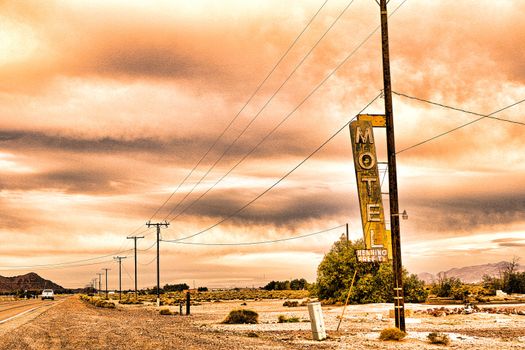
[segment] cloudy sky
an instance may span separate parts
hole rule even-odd
[[[271,280],[301,277],[314,281],[318,264],[348,223],[352,240],[362,236],[349,134],[347,127],[270,191],[266,191],[333,135],[380,93],[382,86],[378,7],[373,0],[249,1],[1,1],[0,6],[0,275],[9,276],[34,271],[67,287],[82,287],[104,268],[110,268],[110,287],[116,284],[118,267],[112,256],[128,256],[123,262],[123,287],[132,287],[133,241],[125,237],[139,234],[139,287],[155,285],[155,230],[146,228],[145,223],[169,220],[170,227],[162,230],[162,240],[174,240],[198,234],[182,242],[226,244],[270,241],[335,229],[294,240],[246,246],[184,244],[161,242],[161,283],[182,283],[212,286],[258,286]],[[513,256],[525,257],[525,125],[525,102],[479,121],[413,148],[408,148],[481,117],[395,95],[394,104],[400,207],[409,213],[409,220],[401,222],[403,263],[412,272],[436,272],[454,267],[508,260]],[[486,115],[525,99],[525,3],[521,1],[444,1],[390,0],[390,29],[393,88],[396,92]],[[379,97],[365,111],[369,113],[383,113],[383,100]],[[380,156],[385,161],[384,132],[376,132]]]

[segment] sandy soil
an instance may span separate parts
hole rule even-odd
[[[307,307],[288,308],[282,306],[283,300],[263,301],[247,301],[245,307],[258,311],[260,323],[255,325],[225,325],[220,323],[230,310],[241,307],[242,301],[207,303],[192,307],[192,316],[162,316],[154,306],[119,306],[115,309],[96,308],[72,297],[16,327],[5,325],[0,326],[0,349],[170,349],[182,347],[186,349],[391,349],[436,349],[445,348],[476,349],[525,349],[525,316],[492,314],[452,315],[441,317],[419,315],[407,319],[408,338],[401,342],[385,342],[378,340],[378,334],[382,329],[392,326],[393,321],[387,317],[391,305],[381,304],[350,306],[343,320],[339,332],[335,331],[342,308],[330,307],[322,308],[329,339],[322,342],[313,341],[309,322],[279,324],[277,320],[279,315],[295,316],[303,320],[308,320]],[[448,333],[452,341],[449,347],[430,345],[425,337],[431,330]],[[410,305],[409,309],[424,309],[430,306]],[[11,327],[8,332],[2,332],[2,327]],[[173,311],[178,311],[178,307],[171,307]]]

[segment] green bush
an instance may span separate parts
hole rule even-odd
[[[398,341],[403,339],[406,335],[406,333],[397,328],[389,328],[382,330],[380,334],[379,339],[386,341]]]
[[[432,344],[449,345],[450,341],[450,339],[448,335],[440,332],[431,332],[433,333],[429,333],[427,337]]]
[[[300,322],[300,319],[297,317],[288,317],[284,315],[279,315],[278,318],[278,323],[295,323]]]
[[[354,241],[347,241],[344,235],[334,243],[331,249],[324,257],[317,270],[317,280],[313,292],[321,301],[329,300],[334,304],[338,302],[345,302],[354,273],[357,269],[355,281],[350,298],[350,303],[374,303],[393,302],[394,298],[393,289],[393,272],[391,264],[370,263],[364,264],[357,262],[356,250],[365,248],[362,240]],[[407,271],[403,269],[404,292],[405,298],[408,302],[424,302],[428,295],[423,282],[415,275],[409,275]]]
[[[238,309],[236,310],[232,310],[226,318],[222,323],[227,324],[258,324],[258,313],[255,311],[247,309]]]

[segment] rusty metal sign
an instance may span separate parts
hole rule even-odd
[[[372,127],[386,127],[386,119],[385,115],[379,114],[361,114],[356,117],[360,121],[370,121],[372,125]]]
[[[374,116],[369,118],[360,118],[350,124],[350,130],[354,160],[361,215],[365,245],[367,250],[376,249],[387,249],[389,253],[387,256],[391,256],[391,248],[388,232],[385,227],[385,222],[380,183],[373,129],[373,123],[381,124],[381,120],[380,116]]]

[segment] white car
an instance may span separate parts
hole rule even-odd
[[[41,298],[42,300],[49,299],[54,300],[54,291],[51,289],[44,289],[42,293]]]

